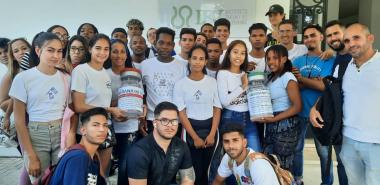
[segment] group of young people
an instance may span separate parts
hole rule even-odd
[[[380,104],[376,95],[378,89],[378,54],[372,47],[374,38],[366,26],[356,23],[347,28],[337,21],[330,21],[323,29],[317,25],[309,25],[302,30],[303,44],[296,44],[294,39],[297,33],[294,23],[290,20],[285,19],[284,9],[279,5],[272,5],[267,12],[272,28],[271,34],[267,35],[268,29],[263,23],[254,23],[248,30],[252,51],[247,50],[247,44],[240,39],[229,42],[230,22],[224,18],[217,19],[213,25],[209,23],[203,24],[198,33],[194,28],[182,28],[179,35],[180,51],[174,52],[175,31],[167,27],[151,28],[147,31],[147,37],[141,36],[144,29],[143,22],[132,18],[127,24],[128,31],[122,28],[115,28],[110,37],[99,32],[95,26],[89,23],[80,24],[76,35],[69,37],[68,31],[62,26],[56,25],[36,35],[31,44],[21,38],[11,40],[0,38],[1,77],[0,103],[4,116],[4,130],[10,130],[14,121],[20,148],[25,164],[20,173],[20,184],[32,184],[50,164],[59,164],[50,184],[106,184],[110,171],[112,153],[118,159],[118,184],[176,184],[178,172],[181,184],[274,184],[279,184],[276,174],[268,161],[261,159],[254,160],[247,175],[244,162],[250,153],[260,152],[277,155],[282,167],[292,172],[296,184],[303,184],[303,149],[306,130],[310,122],[316,127],[321,127],[323,119],[314,106],[325,87],[321,78],[335,74],[341,63],[351,63],[343,80],[344,114],[343,145],[334,145],[338,161],[339,184],[377,184],[379,180],[379,161],[375,156],[380,153],[380,137],[376,134],[380,127],[375,116]],[[141,73],[145,91],[143,108],[145,114],[138,118],[128,118],[125,112],[118,107],[118,90],[122,83],[120,76],[126,67],[138,69]],[[252,71],[267,73],[266,84],[270,90],[274,116],[262,118],[252,123],[248,109],[247,93],[249,86],[247,74]],[[315,141],[321,164],[321,184],[333,184],[333,166],[328,167],[328,148]],[[62,120],[67,106],[76,112],[70,119],[68,134],[61,138]],[[59,159],[58,155],[62,148],[62,139],[67,152]],[[331,49],[322,52],[323,39]],[[362,98],[361,92],[371,94]],[[356,156],[355,152],[363,155]]]

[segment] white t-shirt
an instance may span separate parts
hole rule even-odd
[[[248,111],[248,105],[247,100],[246,91],[243,90],[241,86],[242,85],[241,78],[243,74],[246,74],[243,72],[239,74],[233,73],[227,70],[219,70],[217,77],[217,81],[219,97],[223,108],[225,108],[233,111],[242,112]]]
[[[294,75],[290,72],[285,72],[282,76],[278,78],[275,81],[267,83],[270,90],[272,102],[273,110],[274,112],[278,112],[283,111],[289,108],[291,104],[287,91],[287,86],[289,82],[289,81],[293,80],[293,81],[297,82],[297,80]]]
[[[206,69],[207,75],[215,79],[216,79],[216,77],[217,71],[211,70],[207,68]]]
[[[246,161],[242,162],[238,167],[235,161],[233,163],[233,170],[230,169],[228,165],[230,158],[227,153],[223,156],[223,158],[218,169],[218,175],[222,177],[226,178],[233,174],[233,172],[235,177],[239,177],[240,183],[242,185],[279,185],[278,179],[275,173],[273,168],[269,162],[264,159],[256,159],[252,162],[250,167],[249,170],[251,178],[251,179],[245,175],[244,162]],[[249,153],[255,152],[251,149],[249,149]]]
[[[296,58],[300,56],[302,56],[306,54],[307,54],[308,50],[306,46],[301,44],[293,44],[293,48],[289,50],[288,51],[289,56],[288,58],[292,61]]]
[[[148,110],[147,119],[149,120],[153,120],[154,116],[153,112],[157,104],[164,101],[173,102],[173,91],[175,83],[179,80],[185,77],[186,73],[186,69],[184,65],[180,62],[175,59],[168,63],[158,61],[157,57],[153,57],[155,58],[150,58],[145,60],[141,63],[141,67],[143,82],[146,86],[147,96],[146,98]]]
[[[88,63],[78,65],[73,71],[72,74],[72,81],[71,83],[72,87],[72,91],[76,91],[85,94],[85,102],[86,104],[98,107],[109,107],[111,102],[112,94],[111,85],[111,81],[105,69],[97,70],[88,65]]]
[[[296,58],[303,55],[307,54],[308,50],[306,46],[302,44],[293,44],[293,48],[289,50],[288,51],[289,60],[293,61]],[[267,46],[264,50],[264,51],[268,51],[266,50],[271,46]]]
[[[265,62],[265,57],[261,58],[256,58],[248,54],[248,62],[252,62],[256,63],[256,66],[254,70],[252,71],[259,72],[264,72],[265,70],[266,63]]]
[[[131,45],[127,44],[127,48],[129,51],[130,56],[132,56],[133,55],[133,51],[130,46]]]
[[[380,122],[378,116],[380,108],[380,65],[380,53],[376,52],[374,56],[362,65],[358,70],[353,62],[353,58],[348,65],[345,73],[343,77],[343,81],[342,88],[344,96],[343,111],[343,135],[357,141],[369,143],[375,143],[380,144]],[[338,77],[338,67],[335,68],[334,76]]]
[[[58,70],[54,75],[47,75],[41,72],[35,67],[34,68],[24,71],[18,74],[13,81],[9,94],[10,96],[19,100],[25,103],[27,111],[29,115],[29,120],[37,122],[46,122],[55,120],[62,119],[64,111],[66,104],[66,98],[70,98],[69,91],[65,91],[64,81],[62,80],[67,80],[67,90],[71,89],[70,88],[70,77],[68,76],[63,77],[64,74]]]
[[[187,67],[188,63],[188,60],[185,59],[178,54],[174,56],[173,56],[176,60],[180,62]]]
[[[123,122],[119,122],[113,119],[112,122],[114,127],[115,133],[130,133],[134,132],[138,130],[138,119],[128,119],[128,120]],[[121,79],[119,74],[115,74],[112,70],[111,68],[106,70],[111,80],[112,98],[113,101],[117,101],[118,99],[118,89],[121,87],[122,83]]]
[[[148,58],[151,58],[156,57],[154,53],[152,48],[154,47],[152,46],[148,48],[150,49]],[[155,50],[156,50],[156,49],[155,48]]]
[[[111,85],[111,81],[105,69],[103,68],[99,71],[93,68],[86,63],[78,65],[73,71],[72,74],[72,82],[71,80],[72,91],[76,91],[85,94],[85,103],[92,106],[99,107],[109,107],[111,103],[112,94]],[[81,121],[76,132],[80,135],[80,129]]]
[[[7,74],[8,69],[6,65],[2,63],[0,63],[0,81],[1,83],[2,79],[5,75],[6,74]]]
[[[186,108],[186,113],[189,118],[197,120],[205,120],[213,117],[213,108],[215,107],[222,108],[218,95],[216,80],[213,78],[205,75],[203,79],[199,81],[195,81],[190,79],[191,78],[186,77],[176,82],[173,95],[174,95],[173,100],[180,112],[181,111]]]
[[[133,61],[132,63],[134,68],[141,70],[141,62],[139,63]]]

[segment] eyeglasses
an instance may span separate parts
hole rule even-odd
[[[137,26],[136,26],[130,25],[132,26],[128,26],[128,30],[134,30],[138,31],[141,29]]]
[[[172,119],[172,120],[165,118],[160,118],[162,119],[157,119],[155,120],[159,121],[162,125],[167,126],[170,124],[173,126],[177,126],[179,122],[178,121],[177,119]]]
[[[58,33],[53,33],[56,35],[62,40],[67,40],[71,37],[67,35],[63,35],[57,32]]]
[[[289,33],[293,31],[294,30],[279,30],[279,33],[282,34]]]
[[[78,52],[78,53],[82,53],[86,50],[84,48],[80,47],[70,47],[70,49],[73,53]]]

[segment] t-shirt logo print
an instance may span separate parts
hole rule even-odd
[[[111,87],[111,81],[106,81],[106,86],[109,90]]]
[[[159,86],[164,87],[166,86],[166,79],[160,79],[159,84]]]
[[[47,93],[45,93],[49,96],[49,100],[55,99],[54,98],[56,93],[57,95],[58,91],[54,88],[56,87],[51,87]]]
[[[231,102],[230,101],[230,105],[236,105],[243,104],[248,102],[246,95],[246,92],[241,93],[236,99]]]
[[[249,177],[241,176],[241,182],[248,184],[252,184],[254,183],[251,183],[251,179]]]
[[[88,181],[87,185],[96,185],[97,183],[97,175],[96,175],[89,173],[87,179],[87,183]]]
[[[195,96],[195,99],[198,100],[199,100],[201,95],[202,95],[202,92],[199,90],[197,90],[195,94],[192,96]]]
[[[152,88],[157,94],[159,96],[171,97],[172,95],[172,90],[176,81],[173,80],[174,76],[172,73],[156,72],[153,76],[153,80],[152,84],[153,88]]]

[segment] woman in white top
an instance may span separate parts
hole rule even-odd
[[[110,39],[105,34],[96,34],[89,42],[89,48],[91,56],[89,61],[87,63],[78,65],[72,72],[72,95],[75,112],[82,113],[94,107],[104,107],[108,112],[112,114],[113,118],[120,120],[125,119],[123,111],[116,107],[110,107],[112,94],[111,87],[111,81],[106,71],[103,67],[104,62],[109,58],[110,52]],[[109,131],[109,135],[105,142],[101,145],[99,150],[101,169],[100,173],[105,179],[108,175],[108,172],[112,150],[112,147],[114,143],[114,137]]]
[[[118,177],[117,184],[123,185],[124,184],[128,184],[128,176],[126,175],[127,159],[129,148],[137,141],[138,137],[138,130],[139,122],[144,120],[146,117],[143,117],[139,119],[131,119],[120,121],[114,119],[112,120],[113,126],[115,130],[115,134],[117,142],[116,144],[116,148],[118,159]],[[106,70],[111,80],[112,96],[112,102],[110,106],[117,107],[118,99],[118,89],[122,86],[121,75],[124,69],[128,68],[132,68],[132,64],[130,60],[127,60],[128,57],[127,52],[127,48],[122,40],[116,39],[118,40],[112,40],[111,47],[111,56],[110,56],[112,67]]]
[[[31,50],[31,46],[26,40],[22,38],[18,38],[13,40],[8,43],[8,69],[7,74],[5,74],[1,80],[0,91],[0,106],[2,109],[0,111],[3,117],[3,129],[13,134],[15,131],[14,125],[13,102],[9,96],[9,92],[13,80],[18,73],[22,71],[21,65],[22,59],[25,54]],[[24,168],[20,174],[20,184],[30,184],[30,180],[26,170]],[[22,155],[22,149],[20,145],[17,148]]]
[[[71,74],[74,68],[80,64],[84,63],[88,61],[89,53],[88,43],[86,39],[83,37],[79,35],[73,35],[68,42],[67,47],[67,51],[65,57],[64,68]]]
[[[226,124],[231,123],[239,124],[243,125],[245,129],[244,132],[248,142],[248,147],[256,151],[261,151],[261,147],[260,143],[258,130],[255,123],[250,121],[250,118],[248,110],[248,102],[246,94],[248,87],[248,80],[246,72],[248,65],[248,51],[245,42],[240,40],[235,40],[229,44],[222,62],[221,67],[217,74],[217,79],[218,91],[221,103],[223,107],[219,129],[222,129]],[[222,156],[218,150],[222,150],[222,145],[219,144],[215,153],[219,154],[214,156],[210,170],[210,178],[213,179],[217,173],[217,169],[223,156]],[[232,175],[226,179],[226,184],[236,184],[236,179]]]
[[[40,59],[38,66],[18,74],[13,81],[9,94],[12,98],[14,102],[14,106],[15,122],[19,140],[23,150],[24,164],[30,176],[32,182],[51,164],[56,164],[58,161],[58,153],[60,149],[60,143],[61,123],[69,92],[69,88],[65,87],[64,83],[69,84],[70,79],[66,75],[54,67],[62,60],[62,53],[63,49],[62,44],[58,37],[54,34],[50,33],[43,33],[35,39],[36,47],[35,51]],[[26,113],[28,113],[29,122],[26,125]]]
[[[265,56],[267,64],[271,71],[268,78],[268,85],[270,89],[273,108],[275,117],[263,117],[259,122],[266,123],[264,143],[264,152],[277,155],[281,163],[281,167],[292,170],[294,156],[298,138],[299,126],[299,121],[296,116],[301,111],[302,107],[301,98],[297,81],[295,77],[291,72],[292,66],[291,62],[288,58],[288,51],[283,45],[274,45],[267,50]]]
[[[179,117],[181,122],[186,130],[186,140],[189,146],[192,158],[192,161],[196,176],[195,184],[197,185],[208,184],[208,180],[207,171],[213,154],[215,143],[215,138],[220,119],[221,110],[221,106],[218,95],[216,80],[206,74],[206,65],[208,57],[207,51],[205,47],[201,45],[196,45],[189,51],[188,76],[176,82],[174,89],[174,102],[177,106],[179,110]]]
[[[231,122],[244,125],[245,127],[245,135],[248,141],[248,146],[255,151],[260,151],[261,149],[260,143],[258,135],[258,131],[255,123],[251,122],[248,110],[248,102],[246,94],[248,87],[248,80],[246,72],[248,64],[247,48],[244,42],[240,40],[236,40],[231,42],[227,49],[226,54],[223,60],[221,68],[217,74],[217,78],[218,90],[220,99],[223,109],[221,119],[221,128],[225,124]]]
[[[21,72],[20,63],[24,54],[27,52],[30,52],[31,47],[29,43],[24,39],[23,38],[19,38],[13,40],[8,43],[9,47],[8,52],[8,71],[6,75],[1,79],[0,98],[0,107],[4,109],[0,110],[2,115],[0,116],[4,116],[4,120],[3,129],[9,131],[10,131],[10,118],[13,111],[13,104],[12,100],[9,96],[9,92],[13,80],[18,73]]]

